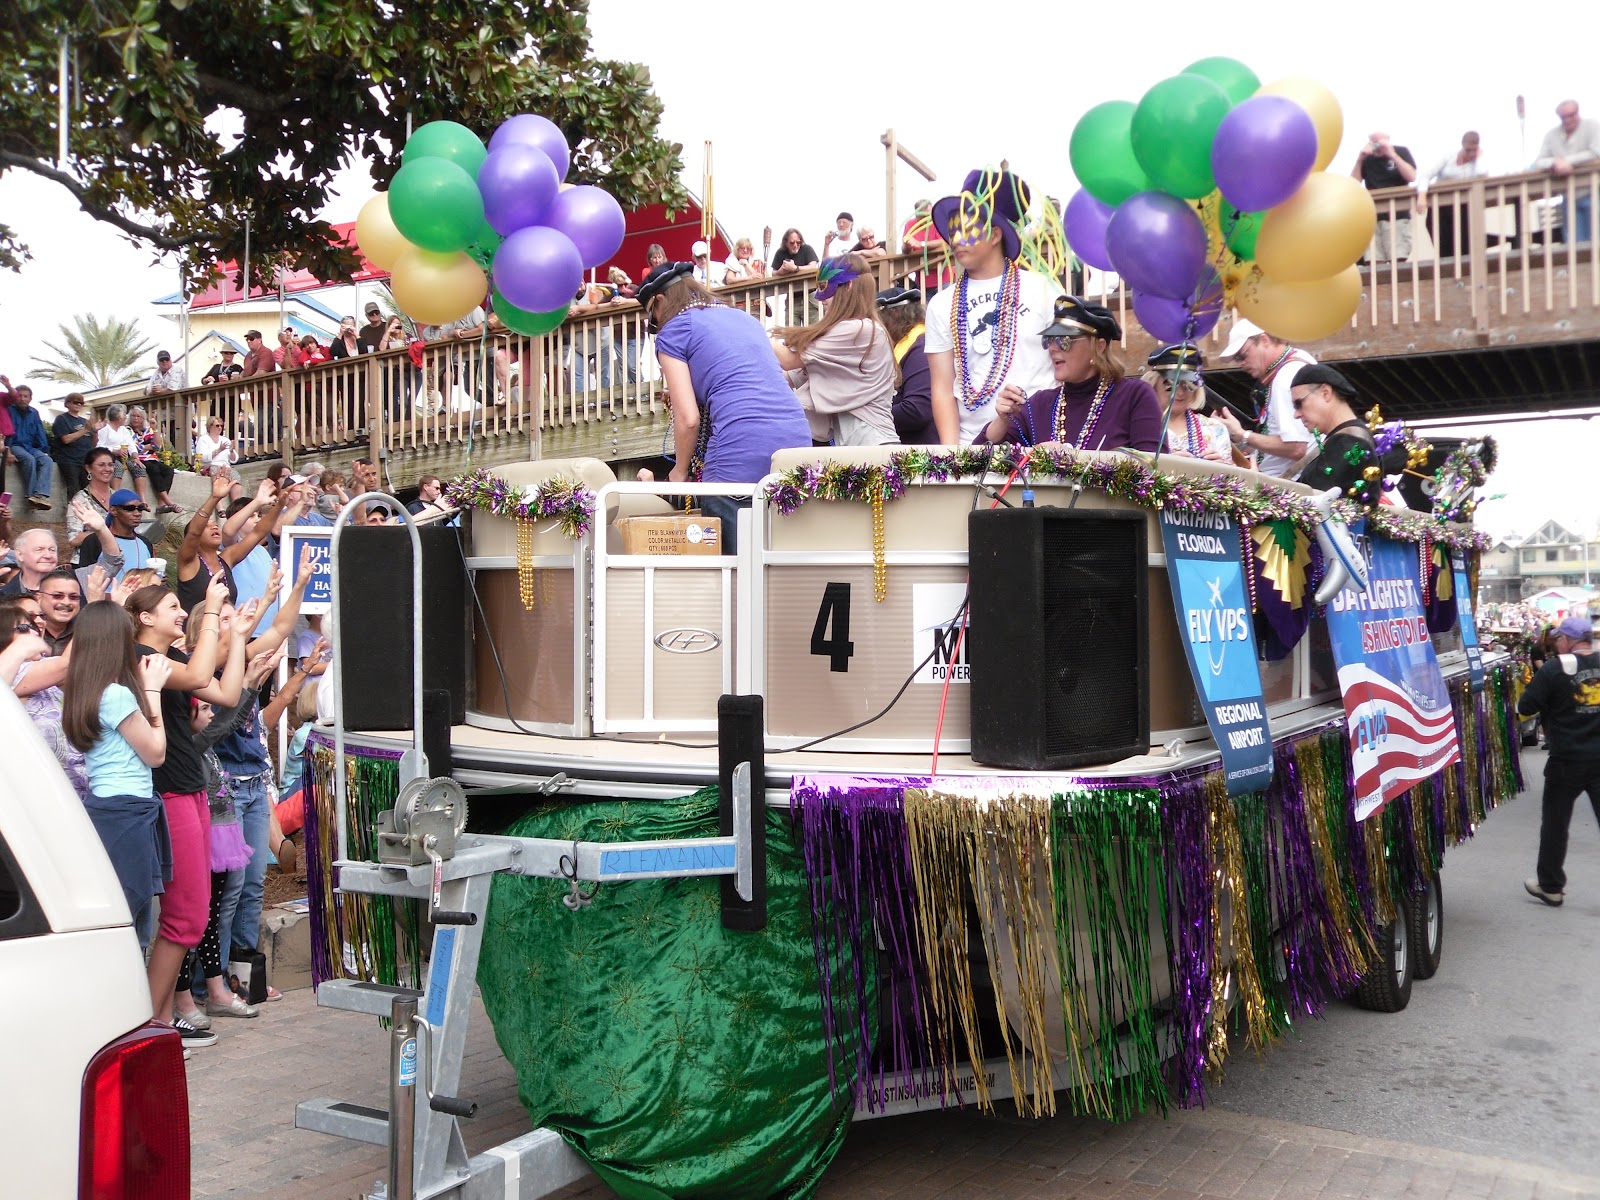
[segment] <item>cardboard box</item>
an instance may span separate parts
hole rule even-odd
[[[615,523],[621,537],[624,554],[679,555],[719,555],[723,553],[720,519],[695,514],[662,516],[658,515],[618,518]]]

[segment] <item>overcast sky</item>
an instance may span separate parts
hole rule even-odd
[[[1464,129],[1479,129],[1490,169],[1512,171],[1528,165],[1562,98],[1579,98],[1587,115],[1600,115],[1593,36],[1560,37],[1501,8],[1502,21],[1473,15],[1458,3],[1207,6],[1159,0],[1104,12],[1031,2],[992,7],[944,1],[814,0],[804,4],[759,5],[745,0],[591,0],[593,53],[648,64],[665,109],[661,133],[684,146],[685,184],[699,192],[707,139],[714,143],[716,214],[728,234],[761,240],[762,226],[799,226],[815,246],[837,210],[850,209],[862,225],[884,226],[884,152],[878,138],[887,128],[937,173],[934,184],[899,168],[900,215],[917,199],[953,192],[967,169],[1006,160],[1033,185],[1065,200],[1076,188],[1066,154],[1071,129],[1082,112],[1105,99],[1137,100],[1145,89],[1199,57],[1224,54],[1241,59],[1264,80],[1307,74],[1330,86],[1345,110],[1345,142],[1331,169],[1348,170],[1368,132],[1384,129],[1425,167],[1455,148]],[[36,258],[18,275],[0,272],[0,370],[19,380],[60,321],[79,311],[138,319],[156,341],[171,342],[172,326],[154,315],[148,301],[177,288],[177,269],[71,209],[67,192],[13,170],[0,179],[0,212],[32,246]],[[1482,510],[1487,527],[1528,531],[1547,514],[1592,526],[1600,511],[1590,465],[1600,457],[1600,421],[1507,429],[1503,467],[1493,485],[1511,494]],[[327,214],[331,220],[352,220],[367,195],[358,171]],[[1526,138],[1515,114],[1518,93],[1526,95]],[[982,62],[968,65],[962,56],[981,47]]]

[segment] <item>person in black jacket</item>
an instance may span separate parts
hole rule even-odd
[[[878,293],[876,298],[880,316],[893,344],[897,368],[897,385],[892,404],[892,417],[901,442],[906,445],[939,445],[937,429],[933,419],[931,379],[925,348],[926,343],[922,292],[913,288],[895,287]]]
[[[1578,795],[1586,792],[1600,821],[1600,655],[1593,651],[1590,619],[1571,615],[1555,626],[1552,654],[1534,676],[1518,701],[1518,713],[1543,717],[1548,748],[1536,877],[1525,880],[1525,891],[1548,906],[1557,907],[1563,903],[1566,878],[1564,867],[1572,812]]]

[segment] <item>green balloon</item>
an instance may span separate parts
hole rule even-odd
[[[483,202],[475,180],[462,167],[447,159],[425,157],[407,161],[395,175],[389,189],[390,216],[399,232],[414,244],[428,250],[444,253],[463,250],[474,241],[484,223]]]
[[[1182,74],[1191,74],[1203,76],[1218,85],[1232,104],[1237,104],[1255,95],[1261,85],[1259,78],[1244,64],[1234,59],[1219,56],[1201,59],[1183,69]]]
[[[1222,216],[1222,229],[1227,247],[1240,261],[1254,260],[1257,242],[1265,212],[1242,212],[1236,209],[1224,209]]]
[[[1232,105],[1220,87],[1203,76],[1182,74],[1160,81],[1146,93],[1133,113],[1130,129],[1132,149],[1139,164],[1156,187],[1175,196],[1190,199],[1202,198],[1217,188],[1211,165],[1211,147],[1218,127]]]
[[[466,252],[486,273],[490,270],[495,252],[505,239],[484,220],[472,241],[466,248]]]
[[[497,287],[491,293],[493,312],[506,326],[514,332],[527,336],[538,336],[551,332],[560,327],[568,313],[570,306],[565,305],[558,309],[546,312],[533,312],[518,308],[504,299]]]
[[[440,158],[455,162],[475,180],[477,172],[487,155],[487,150],[483,142],[471,129],[455,121],[442,120],[427,123],[415,130],[405,144],[402,161],[407,164],[421,158]]]
[[[1115,207],[1134,194],[1152,189],[1152,183],[1135,158],[1130,138],[1130,128],[1135,109],[1131,101],[1107,101],[1090,109],[1077,122],[1070,139],[1069,157],[1073,171],[1081,186],[1101,203]]]

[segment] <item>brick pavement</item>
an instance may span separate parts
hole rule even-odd
[[[857,1124],[818,1192],[820,1200],[892,1200],[969,1196],[975,1200],[1188,1200],[1199,1197],[1234,1197],[1238,1200],[1320,1200],[1415,1197],[1421,1200],[1600,1200],[1600,1180],[1502,1159],[1387,1141],[1214,1110],[1143,1116],[1120,1125],[1073,1117],[1037,1121],[971,1112],[932,1113]],[[384,1106],[388,1038],[375,1019],[317,1008],[309,989],[298,989],[251,1021],[216,1020],[219,1044],[195,1052],[189,1067],[195,1199],[254,1196],[270,1200],[357,1200],[385,1170],[384,1150],[294,1129],[294,1106],[299,1100],[326,1097]],[[463,1123],[469,1149],[476,1152],[528,1130],[509,1067],[499,1053],[481,1006],[476,1001],[460,1091],[480,1104],[480,1117]],[[565,1200],[610,1200],[615,1193],[593,1180],[557,1193]]]

